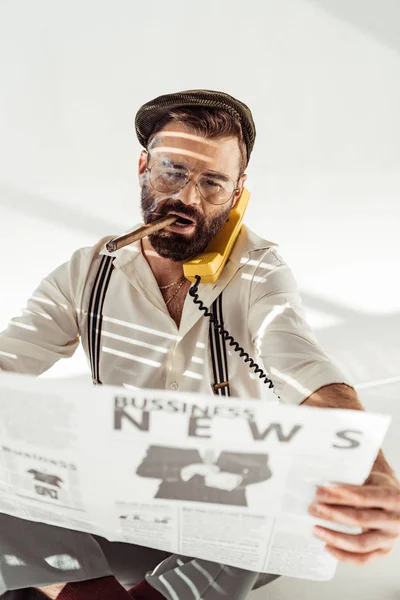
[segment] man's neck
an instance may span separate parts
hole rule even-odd
[[[141,240],[142,252],[150,267],[159,286],[167,285],[177,280],[183,276],[183,262],[176,262],[159,256],[153,248],[148,238],[146,237]]]

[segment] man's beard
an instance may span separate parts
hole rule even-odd
[[[178,262],[185,262],[203,253],[216,234],[220,231],[227,220],[232,203],[228,203],[228,207],[221,213],[211,219],[207,219],[196,211],[191,205],[186,205],[178,200],[168,199],[162,206],[158,206],[157,200],[149,185],[145,182],[142,187],[141,198],[141,206],[144,222],[147,224],[159,219],[172,211],[176,211],[194,220],[195,224],[195,229],[191,236],[172,231],[166,232],[162,229],[148,236],[150,243],[159,256]]]

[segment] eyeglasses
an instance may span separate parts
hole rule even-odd
[[[149,180],[154,189],[160,192],[167,193],[174,193],[184,188],[190,180],[191,171],[186,165],[160,160],[153,163],[151,167],[147,166],[146,171],[149,172]],[[195,185],[202,198],[211,204],[216,205],[224,204],[230,200],[235,192],[239,191],[234,182],[228,176],[210,171],[204,171],[198,175]]]

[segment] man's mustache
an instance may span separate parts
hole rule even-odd
[[[189,208],[185,205],[181,203],[177,204],[174,204],[169,204],[162,207],[157,207],[157,209],[151,213],[153,219],[157,219],[166,216],[171,212],[176,212],[188,217],[188,218],[193,220],[196,224],[202,221],[202,217],[195,211]]]

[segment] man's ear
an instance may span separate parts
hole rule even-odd
[[[148,157],[148,153],[146,150],[142,150],[142,151],[139,158],[138,167],[138,175],[140,187],[142,187],[143,183],[143,176],[144,176],[147,165]]]
[[[233,209],[237,204],[240,198],[243,191],[244,185],[247,178],[247,174],[243,174],[240,178],[237,187],[238,188],[238,192],[236,192],[232,201],[232,204],[231,209]]]

